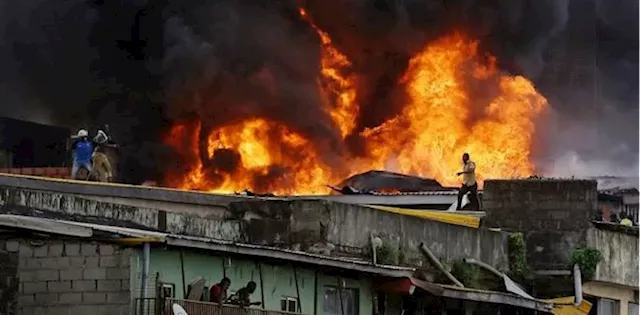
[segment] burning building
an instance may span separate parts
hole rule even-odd
[[[594,63],[583,61],[609,48],[605,43],[593,47],[604,25],[610,28],[610,41],[629,42],[629,32],[618,32],[633,10],[620,9],[625,18],[605,19],[613,8],[604,2],[585,9],[575,1],[490,1],[380,0],[365,2],[347,0],[325,1],[225,1],[203,0],[184,3],[164,0],[126,2],[78,1],[62,7],[52,0],[35,7],[27,2],[4,2],[0,32],[5,35],[0,45],[1,89],[4,116],[43,116],[64,125],[109,124],[121,147],[120,172],[125,183],[139,183],[152,180],[169,187],[220,192],[244,190],[282,194],[319,194],[348,177],[372,170],[384,170],[434,179],[444,186],[457,185],[460,154],[468,151],[478,166],[479,178],[521,177],[539,173],[538,155],[553,161],[545,152],[549,147],[563,147],[546,123],[549,112],[560,112],[563,122],[574,119],[578,100],[554,94],[572,94],[575,87],[595,86],[591,78],[578,85],[563,86],[561,76],[582,65],[594,65],[602,72],[603,58]],[[613,79],[632,87],[634,100],[622,103],[637,104],[637,80]],[[597,87],[599,97],[621,94],[604,85]],[[609,50],[637,52],[637,42]],[[579,31],[584,23],[597,25],[588,36]],[[637,63],[616,73],[636,74]],[[630,152],[636,151],[637,138],[630,141]],[[572,51],[578,47],[583,53],[577,60]],[[574,58],[576,66],[562,66]]]
[[[350,38],[335,38],[317,22],[313,12],[323,11],[321,5],[297,6],[297,15],[290,18],[295,21],[301,41],[310,43],[309,53],[318,55],[317,60],[307,59],[310,64],[297,67],[295,61],[285,67],[267,60],[242,77],[216,83],[220,90],[200,100],[177,100],[199,106],[199,116],[176,123],[166,135],[165,142],[182,154],[183,169],[166,172],[165,184],[179,188],[229,192],[246,189],[288,194],[327,192],[326,184],[336,184],[348,176],[374,169],[394,169],[403,173],[433,178],[445,185],[456,185],[461,153],[468,151],[480,167],[479,178],[528,176],[534,172],[531,154],[535,123],[547,106],[546,100],[535,88],[532,82],[522,76],[509,74],[499,69],[497,58],[483,50],[473,34],[454,28],[443,30],[430,39],[423,38],[407,44],[388,61],[376,55],[400,43],[371,44],[369,56],[357,55],[363,52],[349,45]],[[297,83],[283,82],[282,70],[301,71]],[[300,90],[291,92],[291,84],[295,84]],[[389,36],[400,41],[403,36]]]

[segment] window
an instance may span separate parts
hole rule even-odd
[[[598,300],[598,304],[597,313],[599,315],[618,315],[618,312],[617,301],[609,299],[602,298]]]
[[[281,311],[292,312],[298,312],[298,302],[297,298],[287,297],[283,297],[281,300]]]
[[[629,315],[636,315],[640,314],[639,304],[633,303],[629,303]]]
[[[358,290],[353,288],[348,288],[340,289],[334,286],[324,286],[324,294],[323,313],[326,315],[355,315],[359,314],[359,303]]]
[[[160,283],[159,297],[162,298],[174,298],[175,286],[174,284],[168,283]]]

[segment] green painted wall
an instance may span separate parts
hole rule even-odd
[[[227,276],[231,281],[230,293],[236,291],[246,285],[250,281],[255,281],[259,287],[252,296],[252,301],[261,301],[261,287],[264,289],[264,301],[266,309],[281,310],[281,299],[288,297],[297,298],[294,270],[292,265],[283,264],[277,265],[261,263],[263,282],[261,286],[259,271],[257,263],[249,258],[232,258],[227,260]],[[304,315],[323,314],[324,290],[325,286],[335,286],[339,284],[335,276],[330,276],[319,272],[317,281],[318,291],[315,290],[315,270],[307,268],[297,268],[298,288],[300,295],[300,305]],[[223,258],[213,253],[209,254],[204,252],[184,250],[184,259],[185,280],[187,284],[198,277],[205,277],[207,288],[221,280],[223,276]],[[151,248],[150,276],[159,273],[159,281],[174,284],[177,298],[181,298],[183,294],[180,261],[180,255],[178,250],[166,250],[159,248]],[[358,290],[359,314],[366,315],[372,314],[372,305],[371,284],[368,279],[343,279],[346,288],[354,288]],[[132,282],[133,292],[139,293],[142,264],[142,250],[138,250],[132,264]],[[317,292],[317,314],[313,309],[315,292]]]

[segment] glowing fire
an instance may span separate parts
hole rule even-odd
[[[338,127],[343,138],[350,134],[355,126],[356,113],[358,112],[358,106],[355,101],[356,97],[356,91],[354,85],[354,78],[341,74],[351,67],[351,62],[338,50],[333,45],[331,39],[328,34],[316,26],[307,14],[304,8],[300,8],[299,12],[302,18],[312,26],[320,38],[322,47],[321,52],[321,78],[319,78],[318,86],[323,92],[324,100],[331,116]]]
[[[199,145],[200,125],[176,124],[167,137],[166,142],[186,155],[186,161],[193,161],[185,173],[167,175],[167,185],[183,189],[196,189],[227,193],[246,189],[279,194],[327,194],[326,184],[334,184],[351,175],[372,169],[382,169],[391,162],[395,165],[393,170],[435,179],[444,185],[458,185],[460,179],[454,174],[462,168],[460,159],[463,152],[468,152],[477,165],[476,175],[479,179],[507,177],[528,176],[535,171],[530,159],[530,151],[536,118],[543,112],[548,103],[527,79],[502,73],[495,67],[495,58],[478,56],[477,44],[458,32],[429,43],[422,51],[410,60],[409,66],[399,84],[406,91],[407,103],[399,115],[374,128],[361,131],[359,135],[367,145],[367,156],[341,156],[342,161],[337,165],[322,158],[318,148],[302,134],[274,121],[259,117],[252,117],[217,128],[207,135],[206,153]],[[333,44],[328,34],[317,27],[302,8],[300,14],[316,31],[321,43],[321,66],[319,70],[318,89],[325,99],[325,107],[343,139],[354,132],[359,106],[356,101],[355,75],[349,74],[350,62]],[[228,167],[212,167],[206,165],[224,165]]]
[[[520,76],[510,76],[502,74],[495,68],[495,58],[488,58],[486,64],[480,63],[477,53],[477,43],[466,40],[462,35],[455,33],[433,43],[410,61],[409,69],[403,79],[410,101],[406,106],[401,116],[373,130],[366,131],[371,143],[375,143],[375,156],[385,158],[395,156],[402,172],[422,175],[436,179],[442,184],[455,185],[459,182],[454,173],[461,168],[460,156],[467,151],[478,167],[476,174],[479,179],[527,176],[533,174],[534,166],[529,159],[535,118],[546,108],[546,99],[536,92],[531,82]],[[481,88],[495,86],[494,95],[480,104],[469,95],[468,81],[477,82]],[[471,118],[472,111],[479,108],[484,110]]]

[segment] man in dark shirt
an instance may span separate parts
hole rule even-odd
[[[250,295],[255,292],[257,286],[254,281],[250,281],[247,286],[240,289],[236,293],[232,298],[232,303],[244,307],[254,305],[261,305],[261,302],[250,302]]]
[[[226,302],[227,296],[227,291],[230,285],[230,279],[229,279],[225,277],[217,284],[211,287],[210,292],[210,301],[215,303],[222,304]]]

